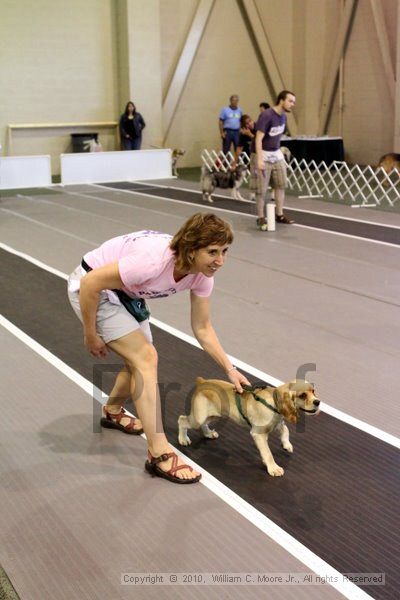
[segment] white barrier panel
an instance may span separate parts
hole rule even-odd
[[[156,149],[151,150],[81,153],[61,155],[61,184],[94,183],[167,178],[172,176],[171,167],[171,149]]]
[[[41,187],[48,186],[52,184],[51,175],[51,160],[50,156],[41,156],[22,156],[0,157],[0,189],[9,189]]]

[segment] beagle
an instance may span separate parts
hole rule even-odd
[[[179,434],[179,443],[184,446],[189,445],[191,441],[187,434],[187,430],[191,428],[197,429],[201,427],[204,437],[211,439],[219,438],[217,431],[209,428],[208,422],[216,417],[227,416],[239,424],[244,425],[248,424],[251,428],[251,434],[270,476],[280,476],[284,475],[284,469],[276,464],[268,444],[268,435],[277,428],[279,433],[282,446],[289,453],[293,453],[293,447],[289,440],[289,431],[285,421],[296,423],[299,415],[299,411],[303,411],[307,414],[318,414],[320,402],[315,393],[313,385],[303,380],[298,380],[287,383],[275,388],[267,386],[243,386],[245,391],[241,395],[237,393],[232,383],[220,380],[206,380],[200,377],[196,381],[196,388],[192,397],[190,415],[181,415],[178,420]]]

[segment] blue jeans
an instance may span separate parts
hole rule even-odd
[[[234,146],[235,151],[237,147],[239,142],[239,133],[240,133],[239,129],[235,130],[231,129],[224,129],[225,134],[226,134],[224,139],[223,140],[222,151],[223,149],[224,154],[228,154],[227,153],[230,149],[232,142]]]
[[[122,149],[125,150],[140,150],[142,141],[141,135],[140,137],[130,138],[122,138],[121,143],[122,141]]]

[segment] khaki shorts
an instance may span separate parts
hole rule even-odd
[[[100,292],[100,299],[97,311],[96,322],[96,330],[100,337],[107,343],[120,338],[140,328],[148,341],[152,344],[152,336],[148,319],[140,323],[120,304],[114,304],[110,301],[106,291]],[[79,289],[75,290],[81,278],[86,274],[79,265],[70,276],[68,282],[68,296],[71,306],[82,323],[83,320],[79,300]],[[74,289],[71,292],[70,288]]]
[[[257,166],[257,155],[252,152],[250,159],[250,174],[249,189],[257,194],[265,196],[269,185],[275,189],[284,189],[287,185],[287,172],[286,163],[283,159],[274,163],[264,162],[265,168],[264,175],[259,173]]]

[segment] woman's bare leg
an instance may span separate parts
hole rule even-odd
[[[157,368],[158,364],[157,353],[153,345],[147,340],[142,331],[137,330],[108,344],[109,348],[122,357],[130,371],[131,375],[130,383],[132,396],[147,439],[148,447],[151,455],[157,457],[172,450],[169,445],[163,429],[161,410],[157,379]],[[178,470],[175,476],[187,479],[196,477],[198,473],[189,469]],[[159,468],[168,471],[172,465],[172,459],[158,464]],[[179,457],[178,465],[185,463]]]
[[[111,415],[120,413],[121,408],[126,400],[132,393],[132,383],[135,384],[131,380],[131,374],[126,364],[118,374],[106,404],[107,410]],[[129,425],[131,421],[131,417],[123,417],[119,423],[123,426]],[[138,430],[142,428],[142,424],[138,418],[134,425],[134,429]]]

